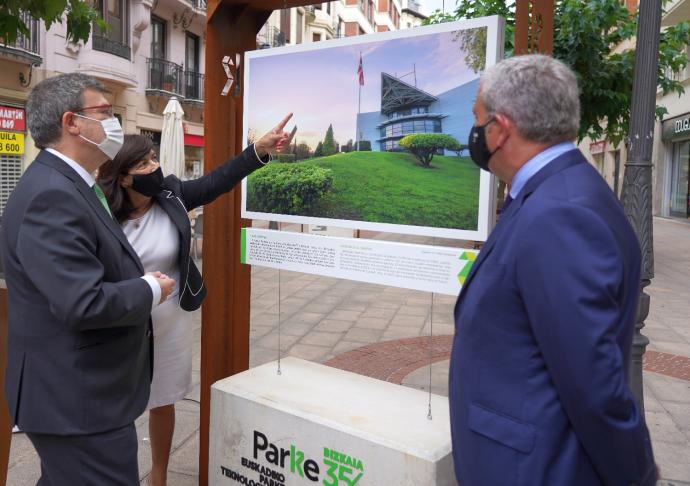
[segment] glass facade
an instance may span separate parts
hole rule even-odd
[[[670,210],[671,216],[686,218],[690,217],[689,207],[690,203],[689,175],[690,155],[690,140],[673,143],[673,155],[671,167],[671,179]]]
[[[381,128],[381,138],[394,137],[401,137],[409,134],[418,133],[441,133],[441,120],[413,120],[397,123],[390,124]]]
[[[392,119],[418,114],[424,114],[428,113],[428,106],[418,106],[414,107],[405,109],[391,113],[388,118]]]

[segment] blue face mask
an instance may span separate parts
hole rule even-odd
[[[485,124],[477,126],[473,126],[469,135],[468,146],[470,151],[470,155],[474,163],[483,170],[490,172],[489,166],[489,162],[492,156],[498,151],[500,147],[497,147],[493,152],[488,149],[485,136],[485,127],[496,120],[493,116]]]

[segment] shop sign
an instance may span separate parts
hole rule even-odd
[[[662,123],[662,140],[671,140],[690,137],[690,114],[686,114],[672,119],[666,120]]]
[[[197,135],[185,134],[184,137],[184,145],[187,146],[200,147],[204,147],[204,137],[201,135]]]
[[[0,130],[26,131],[26,121],[25,110],[21,108],[12,107],[0,105]]]
[[[141,129],[140,134],[150,139],[154,144],[159,145],[160,145],[161,141],[161,132],[150,130]]]
[[[606,142],[605,140],[603,141],[599,141],[591,143],[590,144],[589,148],[590,154],[595,155],[600,154],[605,152],[606,146]]]
[[[24,154],[24,133],[19,133],[0,131],[0,154],[20,155]]]

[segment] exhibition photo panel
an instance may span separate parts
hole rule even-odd
[[[472,111],[481,72],[502,56],[503,30],[498,16],[383,33],[249,52],[244,57],[244,109],[245,147],[271,128],[273,122],[287,111],[295,114],[286,129],[291,137],[289,146],[265,167],[243,181],[243,218],[446,238],[484,241],[493,225],[495,182],[490,174],[479,170],[470,159],[466,141],[474,121]]]

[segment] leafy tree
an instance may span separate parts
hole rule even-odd
[[[353,140],[351,139],[349,139],[347,143],[341,147],[341,151],[345,153],[354,151],[353,150]]]
[[[323,155],[328,156],[337,153],[336,143],[334,139],[334,136],[332,124],[328,127],[323,143]]]
[[[317,146],[314,153],[314,157],[320,157],[324,156],[323,142],[319,142],[317,145]]]
[[[439,149],[445,149],[457,152],[462,151],[462,146],[454,137],[444,134],[412,134],[404,137],[400,140],[399,145],[414,155],[423,167],[430,168],[433,157]]]
[[[306,143],[303,142],[298,144],[296,148],[295,155],[297,160],[302,160],[307,159],[311,156],[311,151],[310,146]]]
[[[627,43],[634,40],[637,30],[637,13],[631,13],[617,0],[556,0],[554,19],[554,57],[563,61],[575,71],[580,85],[581,112],[580,140],[586,137],[596,140],[604,138],[616,146],[627,134],[630,118],[635,51],[625,47]],[[688,62],[684,47],[690,43],[690,22],[685,21],[661,31],[659,69],[657,74],[658,84],[664,94],[672,92],[683,94],[684,90],[680,82],[666,74],[682,70]],[[512,56],[514,48],[515,2],[511,0],[461,0],[453,15],[436,13],[429,17],[428,23],[433,23],[491,15],[502,15],[506,20],[505,56]],[[474,69],[483,67],[484,54],[481,38],[467,34],[457,38],[460,47],[466,54],[466,63]],[[665,107],[656,107],[657,116],[661,117],[667,113]]]
[[[13,43],[19,34],[29,35],[29,29],[20,16],[21,13],[25,13],[36,19],[44,21],[46,29],[50,28],[54,22],[62,23],[64,14],[67,22],[67,40],[76,43],[80,41],[86,42],[89,38],[93,23],[97,24],[100,29],[107,30],[108,26],[100,17],[100,13],[93,8],[91,2],[80,0],[4,0],[0,6],[0,37],[4,43]]]

